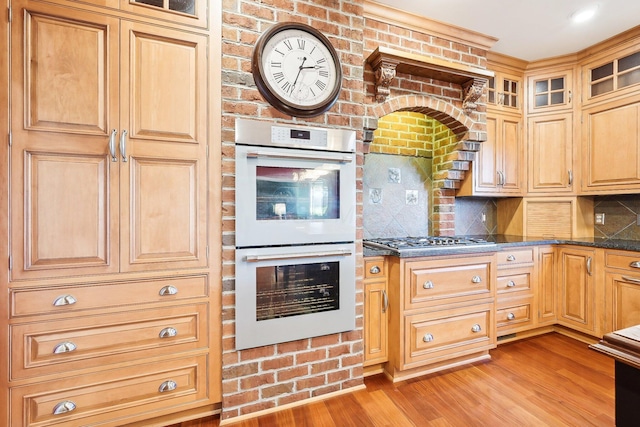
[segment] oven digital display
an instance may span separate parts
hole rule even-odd
[[[323,262],[317,263],[272,266],[268,267],[258,267],[256,273],[256,320],[260,321],[278,318],[316,313],[335,310],[339,310],[339,262]]]
[[[311,135],[310,131],[306,130],[292,129],[290,131],[290,138],[293,139],[299,139],[310,140],[311,136]]]

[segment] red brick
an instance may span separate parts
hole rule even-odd
[[[281,357],[277,357],[262,361],[261,363],[261,367],[263,371],[270,370],[284,369],[293,365],[293,360],[294,360],[292,355],[289,355]]]
[[[311,362],[315,362],[326,358],[326,349],[320,349],[316,350],[302,353],[297,353],[295,356],[296,364],[302,364]]]
[[[339,363],[338,359],[333,359],[331,360],[323,361],[319,363],[311,365],[311,374],[317,374],[337,369],[339,367]]]
[[[308,378],[300,379],[296,381],[296,390],[302,390],[310,388],[315,388],[321,386],[325,384],[325,375],[319,375],[314,377]]]
[[[278,371],[277,376],[277,381],[284,381],[299,377],[302,377],[308,375],[310,369],[308,365],[294,367],[290,369],[282,370]]]
[[[291,383],[279,384],[272,386],[262,388],[261,394],[263,399],[268,399],[280,395],[292,393],[294,386],[294,382],[289,382]]]
[[[274,373],[265,373],[267,374],[254,375],[244,378],[240,379],[240,390],[247,390],[259,387],[266,384],[273,384],[276,382]]]

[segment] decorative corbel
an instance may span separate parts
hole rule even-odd
[[[397,62],[385,61],[380,61],[374,68],[376,81],[375,94],[376,100],[383,103],[390,93],[390,85],[392,81],[396,76],[396,72]]]
[[[463,100],[462,107],[466,114],[470,114],[477,110],[477,100],[482,96],[485,84],[487,83],[487,79],[483,78],[477,78],[477,77],[470,80],[462,86],[463,90]]]

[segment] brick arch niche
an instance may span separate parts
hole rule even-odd
[[[430,196],[430,216],[434,235],[455,235],[455,198],[456,190],[469,171],[471,162],[475,159],[475,154],[487,137],[486,128],[486,117],[481,113],[468,114],[453,104],[430,96],[407,95],[389,99],[380,104],[369,106],[367,116],[376,119],[369,122],[374,124],[365,127],[365,134],[374,135],[378,120],[394,112],[409,112],[420,113],[438,122],[434,135],[432,152],[433,164],[432,188]],[[374,145],[376,141],[368,141]]]

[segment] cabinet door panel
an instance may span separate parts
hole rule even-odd
[[[365,350],[365,365],[385,362],[387,359],[387,337],[386,290],[386,281],[379,281],[381,282],[369,283],[365,285]]]
[[[101,15],[35,2],[18,2],[15,10],[26,8],[23,19],[16,19],[12,25],[12,86],[18,90],[12,91],[11,206],[12,252],[13,259],[12,278],[17,279],[106,273],[118,271],[118,164],[110,161],[109,152],[110,129],[117,127],[118,48],[118,21]]]
[[[595,329],[595,292],[591,267],[594,251],[582,251],[575,249],[560,251],[560,296],[559,300],[560,306],[560,323],[585,332],[592,333]]]
[[[562,192],[572,192],[572,186],[569,182],[569,175],[572,170],[572,126],[571,113],[530,118],[528,130],[529,134],[528,142],[530,155],[529,162],[529,192],[543,192],[547,191]]]
[[[640,183],[640,146],[638,134],[640,127],[640,108],[636,105],[631,105],[594,113],[588,115],[588,128],[586,134],[588,141],[587,161],[588,167],[587,174],[587,185],[591,187],[612,186],[626,186]]]
[[[606,273],[606,297],[607,313],[610,317],[610,321],[607,322],[605,333],[609,333],[614,331],[631,327],[640,324],[640,277],[636,274],[631,273],[623,274]]]
[[[487,130],[487,140],[481,144],[481,149],[478,153],[476,163],[473,167],[476,175],[476,188],[478,192],[483,190],[490,191],[497,191],[498,183],[498,177],[497,172],[500,166],[498,160],[497,140],[499,129],[497,119],[488,116],[486,120]]]
[[[206,37],[167,29],[161,30],[147,25],[122,22],[122,57],[123,75],[121,87],[121,124],[129,132],[119,154],[128,160],[121,169],[121,264],[122,271],[136,271],[178,268],[201,267],[206,265],[207,166],[206,161],[206,99],[201,88],[206,88]]]
[[[505,118],[501,127],[503,146],[502,166],[498,169],[503,171],[504,181],[502,188],[502,192],[520,192],[520,171],[522,171],[522,152],[520,129],[520,120]]]

